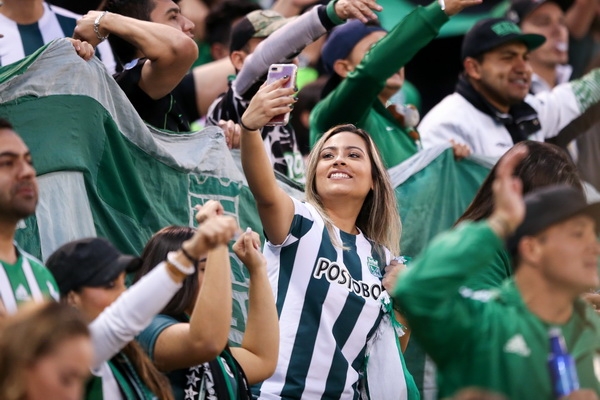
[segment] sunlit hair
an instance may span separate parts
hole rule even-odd
[[[153,235],[147,243],[142,252],[142,265],[134,277],[134,282],[138,281],[143,276],[150,272],[158,264],[166,259],[168,252],[178,250],[181,246],[183,242],[191,238],[195,231],[193,228],[182,226],[169,226],[160,230]],[[199,290],[197,267],[193,274],[189,276],[183,281],[183,285],[160,313],[176,317],[184,314],[195,301]]]
[[[50,302],[43,304],[31,304],[22,309],[16,314],[7,318],[0,327],[0,400],[25,400],[28,385],[26,371],[37,362],[57,350],[63,343],[76,338],[89,338],[90,336],[87,325],[79,311],[63,303]]]
[[[337,240],[337,236],[333,234],[333,224],[322,202],[316,186],[316,174],[317,166],[320,160],[320,154],[326,142],[338,133],[345,132],[356,134],[364,140],[371,165],[373,188],[367,195],[361,208],[355,224],[369,239],[388,248],[393,255],[400,255],[401,224],[394,192],[388,174],[378,150],[370,136],[367,132],[350,124],[336,126],[327,131],[314,146],[309,156],[306,171],[306,201],[315,207],[323,218],[327,229],[334,245],[341,248],[342,244]]]

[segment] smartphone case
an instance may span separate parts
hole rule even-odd
[[[295,87],[296,83],[297,66],[294,64],[272,64],[269,68],[267,78],[267,83],[269,84],[285,76],[289,76],[290,78],[284,86],[286,88]],[[272,118],[265,126],[277,126],[288,125],[291,109],[290,112],[283,114],[278,115]]]

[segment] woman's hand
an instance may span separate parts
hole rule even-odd
[[[249,227],[238,239],[233,246],[233,249],[235,253],[240,259],[251,273],[258,268],[265,267],[266,265],[266,260],[260,249],[260,239],[258,233],[253,232]]]
[[[522,192],[522,184],[521,180],[513,175],[515,169],[519,162],[524,159],[528,152],[526,147],[523,147],[509,153],[499,161],[493,186],[494,200],[495,205],[494,210],[488,221],[498,236],[505,238],[512,234],[521,223],[525,216],[525,205]]]
[[[439,0],[440,4],[445,3],[445,8],[444,12],[449,16],[455,15],[467,7],[474,6],[482,3],[482,0],[447,0],[443,1]]]
[[[406,265],[400,263],[395,259],[393,259],[388,266],[385,267],[384,271],[384,275],[382,281],[382,285],[389,294],[393,290],[396,285],[397,280],[400,273],[406,269]]]
[[[188,254],[197,259],[210,250],[223,245],[227,245],[229,242],[240,229],[234,217],[229,216],[217,215],[205,220],[200,224],[193,237],[183,243],[182,246]]]
[[[264,84],[254,96],[251,100],[248,107],[240,119],[242,129],[251,131],[260,129],[264,126],[275,116],[289,112],[296,100],[292,95],[296,92],[296,88],[284,88],[283,85],[291,78],[285,77],[270,84]]]
[[[220,202],[213,200],[209,200],[203,205],[197,205],[193,208],[198,211],[195,216],[196,221],[200,224],[204,222],[208,219],[218,216],[224,215],[224,210]]]
[[[227,147],[230,149],[240,149],[240,141],[241,127],[237,124],[230,120],[226,121],[224,120],[219,120],[218,125],[223,131],[226,141]]]
[[[373,0],[338,0],[335,4],[334,8],[336,13],[340,18],[345,20],[353,18],[359,19],[361,22],[366,23],[370,20],[377,20],[377,15],[372,11],[381,11],[384,9]]]
[[[89,43],[85,41],[80,40],[71,38],[67,38],[72,44],[75,50],[80,57],[86,61],[89,61],[95,55],[95,50],[93,46]]]
[[[455,142],[454,140],[450,140],[452,147],[455,160],[459,161],[460,160],[469,156],[470,156],[471,152],[470,148],[468,145]]]

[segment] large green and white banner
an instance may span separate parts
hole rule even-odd
[[[24,249],[44,260],[59,246],[70,240],[88,236],[105,236],[123,252],[137,255],[153,232],[169,224],[194,226],[193,207],[210,199],[220,200],[227,212],[237,218],[242,229],[248,226],[262,233],[254,201],[239,166],[239,156],[228,150],[221,131],[214,127],[187,134],[173,134],[155,130],[145,125],[113,79],[98,60],[87,62],[77,57],[70,43],[65,40],[57,40],[21,62],[0,68],[0,116],[10,120],[31,150],[40,185],[40,200],[36,213],[21,224],[16,238]],[[456,162],[448,149],[439,148],[424,151],[389,171],[394,185],[403,222],[402,253],[414,257],[434,234],[449,227],[467,206],[490,167],[489,163],[470,159]],[[238,344],[241,340],[247,308],[247,274],[232,252],[234,291],[234,316],[231,339]],[[421,387],[427,388],[425,358],[417,350],[413,357],[409,351],[407,360]],[[302,199],[303,193],[284,177],[279,177],[281,185],[293,196]]]

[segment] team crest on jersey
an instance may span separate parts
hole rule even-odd
[[[377,260],[371,257],[367,257],[367,265],[369,270],[372,275],[376,277],[381,279],[382,277],[381,271],[379,267],[379,264]]]
[[[32,300],[26,288],[21,284],[20,284],[15,291],[15,298],[19,301],[23,302]]]

